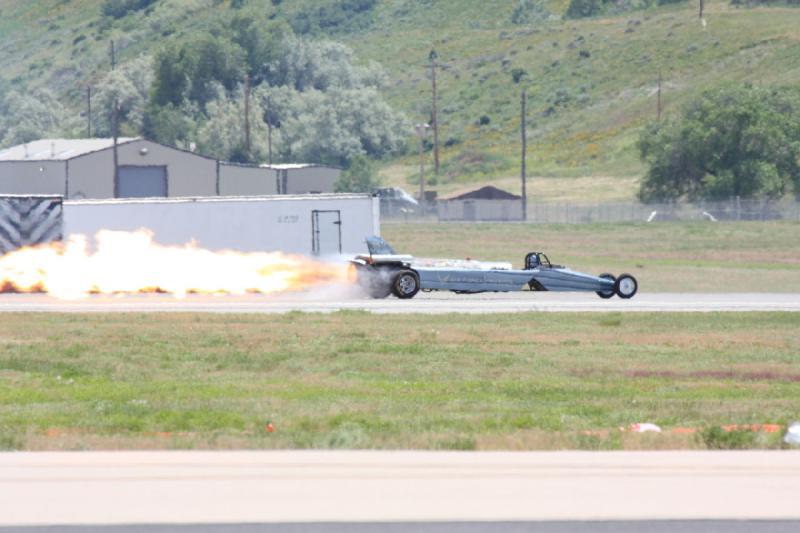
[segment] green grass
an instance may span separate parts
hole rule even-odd
[[[515,2],[508,0],[384,0],[350,32],[334,31],[331,37],[352,46],[360,59],[380,61],[388,74],[387,98],[414,122],[429,120],[430,84],[425,66],[430,49],[435,48],[444,67],[439,76],[440,116],[443,167],[436,186],[448,190],[516,176],[518,164],[519,92],[524,85],[529,94],[529,174],[559,177],[590,176],[639,177],[642,172],[635,145],[641,127],[655,116],[655,87],[659,69],[663,71],[665,113],[672,113],[702,90],[730,80],[766,84],[796,83],[800,76],[800,9],[787,7],[735,8],[720,0],[706,2],[707,29],[698,23],[696,1],[586,20],[553,20],[526,26],[511,25],[510,16]],[[230,3],[205,0],[163,0],[154,9],[111,21],[100,16],[101,0],[42,0],[21,2],[0,0],[0,66],[5,78],[22,91],[45,85],[66,96],[76,110],[82,107],[85,84],[95,82],[108,70],[108,41],[116,38],[122,61],[153,51],[169,38],[207,29]],[[409,136],[410,153],[387,163],[387,169],[416,166],[415,140]],[[280,9],[290,13],[316,4],[317,0],[285,1]],[[512,85],[510,71],[522,67],[529,74],[523,85]],[[544,3],[555,16],[564,13],[566,0],[553,0]],[[417,173],[410,167],[399,182],[412,185]],[[592,201],[596,191],[586,190],[582,201]],[[488,125],[477,125],[483,115],[491,119]],[[271,4],[266,0],[251,0],[250,4]]]
[[[203,448],[612,449],[620,448],[779,447],[778,434],[725,438],[706,428],[727,424],[785,424],[800,417],[800,315],[789,313],[673,314],[523,314],[491,315],[395,316],[353,312],[310,314],[296,312],[283,315],[107,315],[5,314],[0,329],[0,448],[15,449]],[[668,430],[662,435],[636,435],[618,430],[635,422],[654,422]],[[691,436],[668,431],[679,426],[704,430]],[[264,431],[267,423],[274,424],[275,433]]]
[[[741,222],[719,223],[686,223],[546,225],[524,224],[411,224],[382,223],[382,235],[398,251],[421,257],[449,257],[509,261],[520,268],[527,251],[544,251],[553,262],[591,273],[611,272],[616,274],[627,272],[636,276],[643,292],[800,292],[800,222]]]

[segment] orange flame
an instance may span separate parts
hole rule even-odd
[[[123,232],[102,230],[96,236],[96,252],[90,252],[87,238],[82,235],[73,236],[67,241],[23,248],[0,257],[0,290],[4,292],[46,292],[62,299],[74,299],[97,293],[106,294],[149,292],[167,292],[180,298],[189,293],[226,293],[230,294],[269,293],[309,288],[317,285],[347,282],[347,265],[322,262],[300,256],[274,252],[245,253],[232,251],[215,252],[199,248],[193,243],[182,246],[164,246],[153,242],[153,235],[150,231]]]

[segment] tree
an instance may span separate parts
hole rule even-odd
[[[162,106],[167,104],[178,105],[186,98],[203,105],[216,95],[210,85],[215,82],[223,85],[226,90],[232,90],[243,80],[246,69],[246,55],[244,50],[225,36],[207,34],[168,46],[159,51],[155,58],[155,76],[152,95],[154,104]]]
[[[216,88],[217,97],[207,103],[205,117],[197,130],[197,144],[200,152],[220,159],[243,163],[254,163],[266,160],[266,144],[267,140],[266,125],[262,119],[264,112],[258,99],[251,99],[251,116],[250,120],[252,137],[251,147],[249,151],[245,148],[243,123],[245,110],[243,86],[238,88],[229,96],[219,84]]]
[[[355,64],[355,55],[352,49],[341,43],[330,41],[311,41],[291,36],[287,36],[284,47],[285,52],[273,67],[270,81],[271,85],[289,85],[299,91],[314,90],[325,91],[331,88],[353,88],[365,86],[382,87],[385,83],[386,79],[382,69],[377,63],[372,62],[363,66]]]
[[[376,187],[380,185],[380,178],[377,176],[374,163],[368,158],[362,155],[353,158],[348,168],[340,174],[340,176],[335,185],[335,192],[371,192]]]
[[[92,128],[97,136],[110,136],[111,132],[113,103],[115,99],[119,107],[118,115],[119,125],[119,130],[123,136],[135,136],[141,133],[143,125],[145,112],[153,79],[152,57],[143,56],[132,61],[127,62],[115,70],[108,73],[93,89],[93,105]]]
[[[273,149],[280,160],[323,163],[346,166],[350,160],[359,155],[379,157],[398,152],[402,147],[409,128],[403,116],[392,109],[381,97],[376,88],[331,89],[326,92],[316,90],[298,91],[290,87],[268,87],[262,84],[254,92],[254,97],[270,104],[261,107],[270,110],[270,119],[281,125],[273,139]]]
[[[235,14],[230,21],[228,32],[233,43],[239,46],[245,53],[247,69],[253,84],[257,85],[264,81],[272,81],[271,68],[280,61],[280,58],[284,55],[287,38],[293,32],[285,21],[269,20],[264,9],[247,9]]]
[[[53,92],[47,89],[39,89],[30,94],[11,91],[0,99],[0,146],[8,146],[25,143],[45,137],[52,137],[67,136],[75,124],[75,118],[71,119],[69,113],[59,101]]]
[[[202,115],[196,105],[185,99],[180,105],[174,105],[170,103],[160,106],[150,102],[146,108],[142,128],[142,134],[149,139],[168,145],[188,147],[196,137],[197,119]]]
[[[640,155],[649,167],[638,192],[643,201],[675,200],[722,199],[733,197],[778,199],[793,187],[796,194],[800,194],[800,88],[764,88],[745,85],[728,85],[704,93],[684,108],[682,115],[660,124],[653,124],[642,133],[639,143]]]

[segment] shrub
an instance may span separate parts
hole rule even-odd
[[[336,192],[370,192],[376,187],[380,185],[380,178],[377,176],[374,163],[365,156],[356,156],[351,162],[349,168],[342,172],[335,186]]]
[[[137,11],[146,8],[157,1],[155,0],[105,0],[102,6],[102,11],[103,15],[114,18],[121,18],[133,11]]]
[[[756,440],[756,433],[749,430],[735,430],[729,431],[717,426],[704,428],[699,434],[700,439],[707,449],[717,450],[744,449],[753,448]]]
[[[583,18],[595,16],[603,12],[604,4],[603,0],[571,0],[566,13],[566,17],[574,19],[579,18]]]
[[[372,23],[372,10],[377,4],[378,0],[329,0],[323,1],[317,0],[312,7],[298,11],[290,18],[289,22],[295,32],[302,34],[315,34],[323,32],[346,32],[367,28]]]
[[[534,0],[519,0],[512,11],[510,19],[513,24],[519,25],[530,24],[534,22],[547,20],[551,14],[541,3]]]

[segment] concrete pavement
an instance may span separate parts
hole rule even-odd
[[[672,452],[403,452],[352,451],[202,452],[178,451],[174,452],[57,452],[0,454],[0,525],[185,524],[345,522],[489,522],[648,520],[800,520],[800,451]]]

